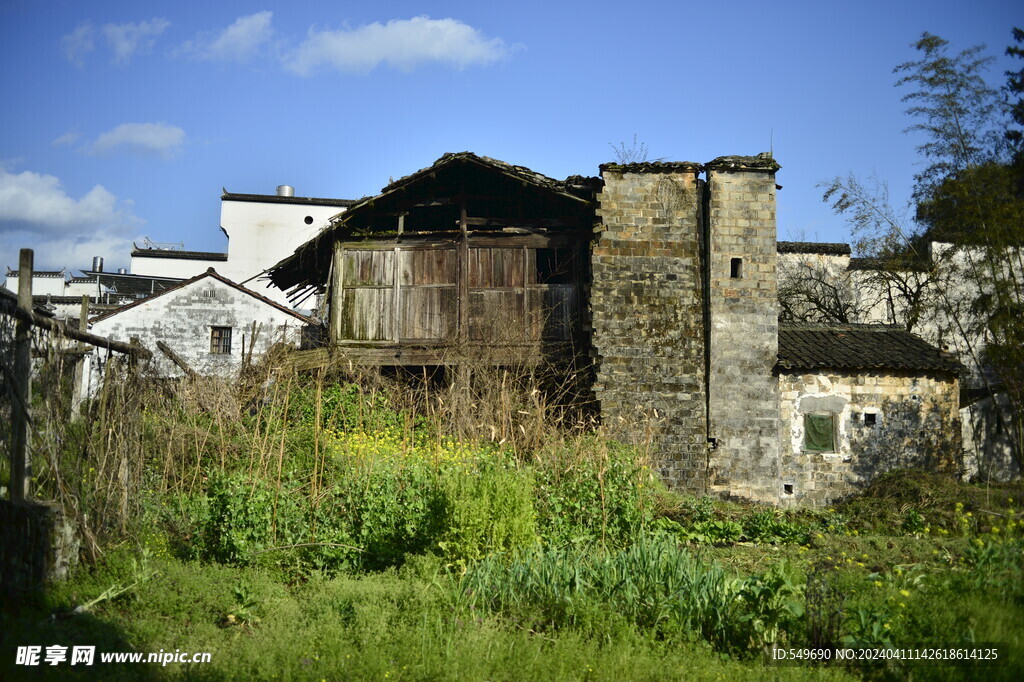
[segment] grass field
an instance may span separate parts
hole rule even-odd
[[[83,419],[40,434],[39,488],[75,507],[89,532],[83,561],[70,580],[4,604],[0,620],[0,677],[111,679],[547,679],[570,680],[863,678],[868,679],[1019,679],[1024,671],[1024,531],[1021,485],[975,486],[920,472],[893,472],[833,509],[788,511],[684,497],[665,491],[650,470],[644,450],[608,442],[591,429],[560,423],[532,389],[471,397],[476,420],[441,419],[437,406],[456,403],[452,395],[412,400],[364,384],[290,380],[260,384],[260,394],[198,385],[150,394],[122,386],[99,396]],[[775,665],[768,654],[772,646],[820,652],[829,647],[982,647],[999,642],[999,665],[928,666],[903,661]],[[95,646],[94,665],[15,665],[18,646],[55,646]],[[101,653],[210,653],[206,663],[101,663]],[[479,417],[484,399],[496,406],[491,423]]]

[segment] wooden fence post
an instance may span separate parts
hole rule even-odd
[[[12,408],[13,430],[10,468],[11,472],[11,486],[10,499],[15,502],[22,502],[31,496],[31,464],[28,454],[29,415],[31,374],[31,323],[19,317],[16,324],[14,363],[14,377]],[[21,249],[19,261],[19,276],[18,307],[32,313],[32,277],[34,255],[32,249]]]

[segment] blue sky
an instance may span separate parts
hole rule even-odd
[[[945,37],[956,50],[984,42],[998,59],[990,73],[992,83],[1003,84],[1012,27],[1024,25],[1020,4],[1008,1],[859,2],[531,2],[111,2],[6,0],[0,7],[0,264],[16,267],[18,247],[35,247],[37,267],[85,268],[93,255],[103,255],[109,267],[127,264],[132,240],[183,241],[190,250],[225,250],[225,239],[219,228],[220,192],[272,193],[277,184],[292,184],[300,196],[351,198],[374,194],[389,181],[430,164],[444,152],[468,150],[532,168],[549,176],[596,175],[598,164],[614,159],[610,143],[643,141],[654,158],[703,162],[725,154],[753,154],[773,148],[780,163],[779,238],[848,241],[847,227],[821,200],[820,181],[851,172],[886,179],[895,203],[905,204],[918,158],[891,69],[916,56],[910,45],[924,30]]]

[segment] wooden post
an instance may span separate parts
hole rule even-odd
[[[77,417],[80,410],[83,386],[85,379],[85,371],[86,361],[85,356],[86,344],[80,340],[77,346],[81,354],[76,356],[73,377],[73,384],[71,400],[71,417]],[[78,328],[80,332],[88,332],[89,295],[82,295]]]
[[[11,486],[10,499],[15,502],[22,502],[31,496],[31,464],[28,453],[30,391],[31,377],[31,333],[32,325],[26,320],[19,318],[16,323],[14,366],[14,377],[12,408],[13,430],[10,468],[11,472]],[[34,255],[32,249],[21,249],[19,263],[19,276],[18,307],[30,312],[32,311],[32,276]]]
[[[460,197],[460,239],[458,245],[457,289],[458,315],[457,319],[458,329],[459,354],[464,356],[464,345],[469,341],[469,328],[470,308],[469,304],[470,266],[469,260],[467,207],[464,197]]]
[[[339,239],[334,245],[331,279],[328,291],[329,319],[329,342],[336,345],[341,338],[344,289],[344,271],[345,249]]]

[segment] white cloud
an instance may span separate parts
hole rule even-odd
[[[87,148],[92,154],[103,155],[123,150],[144,155],[155,155],[170,159],[179,153],[187,135],[181,128],[161,122],[159,123],[126,123],[102,134]]]
[[[52,146],[69,146],[75,143],[80,138],[80,133],[76,130],[69,130],[69,131],[53,140],[51,143]]]
[[[68,196],[57,177],[28,171],[13,173],[4,168],[0,169],[0,261],[16,268],[19,248],[33,248],[35,252],[35,266],[39,269],[67,267],[82,268],[90,264],[89,258],[94,255],[125,257],[143,222],[132,213],[130,201],[120,201],[101,185],[97,185],[79,199]]]
[[[273,34],[271,23],[273,13],[268,10],[254,14],[241,17],[218,34],[200,34],[195,41],[187,41],[175,53],[189,55],[199,59],[223,61],[245,62],[252,58],[262,46],[270,40]]]
[[[348,72],[369,72],[382,63],[406,72],[423,63],[441,63],[461,69],[471,65],[487,65],[505,57],[509,50],[500,38],[487,39],[476,29],[455,19],[432,20],[427,15],[410,19],[389,21],[385,25],[377,22],[351,30],[321,31],[311,29],[305,41],[284,60],[286,68],[300,75],[308,75],[317,68],[324,65]]]
[[[170,26],[170,22],[162,18],[154,18],[150,20],[137,23],[111,24],[104,25],[102,30],[109,46],[114,54],[114,62],[118,64],[127,64],[133,55],[137,53],[142,54],[149,52],[155,43],[155,39]]]
[[[61,44],[67,59],[78,67],[84,66],[84,56],[94,49],[95,27],[89,22],[82,22],[72,32],[62,37]]]

